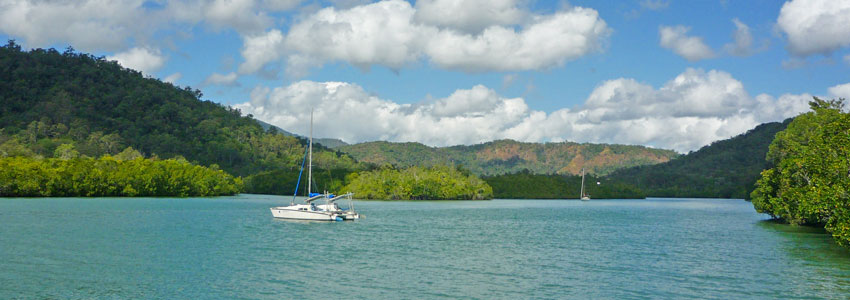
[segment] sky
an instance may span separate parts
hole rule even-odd
[[[13,39],[25,48],[68,48],[116,60],[123,66],[177,85],[201,89],[205,99],[234,107],[255,118],[305,136],[309,130],[310,110],[314,110],[314,135],[353,143],[370,141],[419,142],[432,146],[469,145],[500,139],[534,142],[581,142],[643,145],[686,153],[716,141],[738,135],[762,123],[783,120],[806,111],[812,96],[850,99],[850,0],[736,1],[727,0],[549,1],[516,0],[326,1],[276,0],[120,0],[40,1],[0,0],[0,39]]]

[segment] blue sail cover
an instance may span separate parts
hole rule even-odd
[[[311,193],[307,196],[310,198],[317,196],[322,195],[321,193]],[[330,194],[329,193],[328,198],[332,198],[336,196],[334,194]]]

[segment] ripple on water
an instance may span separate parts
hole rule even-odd
[[[518,299],[589,298],[697,298],[720,299],[751,298],[843,298],[850,293],[850,252],[836,246],[824,232],[765,221],[766,217],[754,212],[750,203],[738,200],[672,199],[580,201],[524,200],[407,202],[358,201],[357,208],[367,217],[354,222],[294,222],[272,219],[267,207],[290,201],[288,197],[244,195],[235,197],[174,199],[162,198],[3,199],[0,203],[0,298],[174,298],[324,298],[335,296],[350,298],[489,298]]]

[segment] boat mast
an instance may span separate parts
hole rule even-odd
[[[585,195],[584,189],[585,173],[584,168],[582,168],[581,171],[582,174],[581,189],[580,199],[584,197]]]
[[[311,189],[312,169],[312,154],[313,132],[313,109],[311,108],[310,128],[309,145],[309,150],[308,155],[309,159],[308,166],[308,190],[307,197],[309,198],[311,193]]]

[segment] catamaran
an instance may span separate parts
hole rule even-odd
[[[312,133],[313,114],[311,110],[311,116],[309,144],[305,154],[305,158],[308,162],[308,176],[307,193],[308,197],[304,202],[306,204],[296,204],[295,199],[301,179],[301,175],[304,168],[304,160],[302,160],[302,164],[295,190],[293,197],[289,205],[270,208],[273,217],[284,219],[307,220],[332,221],[352,220],[360,218],[360,214],[356,213],[353,208],[353,204],[351,200],[353,193],[349,193],[339,196],[335,196],[327,193],[321,194],[311,192],[312,184],[312,146],[313,142]],[[349,198],[349,209],[344,211],[334,202],[345,197]],[[325,199],[325,204],[319,205],[315,204],[321,199]]]
[[[585,192],[585,184],[584,186],[585,180],[585,171],[583,167],[581,170],[582,179],[581,182],[581,186],[580,199],[583,201],[588,201],[590,200],[590,196]]]
[[[326,204],[318,205],[317,206],[318,209],[323,211],[334,212],[344,220],[353,220],[360,219],[360,214],[355,211],[352,199],[353,193],[347,193],[343,195],[335,196],[331,194],[326,193],[325,196]],[[336,201],[341,199],[348,199],[348,209],[344,210],[337,205]]]

